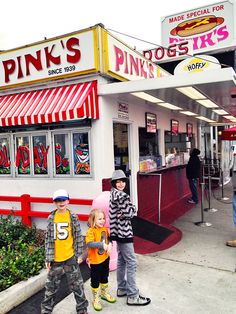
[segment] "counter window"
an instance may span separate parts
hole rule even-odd
[[[194,139],[194,137],[189,138],[186,133],[171,134],[171,131],[165,131],[165,157],[166,165],[169,166],[174,166],[185,163],[189,156],[189,152],[188,151],[192,146]]]
[[[147,172],[156,171],[162,164],[161,156],[159,156],[158,134],[157,130],[156,133],[152,133],[146,132],[146,128],[139,128],[139,156],[140,154],[139,161],[139,171],[142,172]]]
[[[167,154],[179,152],[186,152],[187,150],[187,143],[189,140],[186,133],[180,133],[176,135],[171,134],[171,132],[169,131],[165,131],[165,153]]]
[[[152,155],[157,156],[159,155],[158,138],[158,131],[155,132],[157,133],[148,133],[145,128],[139,128],[139,148],[140,156],[147,156]]]

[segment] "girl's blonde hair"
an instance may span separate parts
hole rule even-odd
[[[106,223],[106,216],[104,210],[100,209],[94,209],[92,210],[91,210],[88,220],[88,226],[92,228],[94,228],[96,225],[96,221],[98,217],[99,214],[102,213],[103,213],[105,221]]]

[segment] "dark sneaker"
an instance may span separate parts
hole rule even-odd
[[[122,297],[127,296],[127,292],[125,290],[117,289],[117,297]]]
[[[128,297],[127,300],[127,305],[142,306],[148,305],[151,301],[151,299],[146,297],[144,297],[140,295],[136,296],[138,297]]]

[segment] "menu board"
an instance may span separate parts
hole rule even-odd
[[[156,133],[157,127],[157,119],[156,114],[146,112],[145,114],[146,126],[146,132],[149,133]]]
[[[178,135],[179,133],[179,121],[172,119],[171,120],[171,134],[174,135]]]

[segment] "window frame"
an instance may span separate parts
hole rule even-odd
[[[55,130],[51,131],[52,141],[52,146],[53,150],[52,152],[53,174],[53,178],[80,178],[89,177],[89,178],[93,176],[92,158],[91,147],[91,129],[87,128],[83,128],[79,129],[71,129]],[[88,133],[89,157],[90,155],[90,174],[74,174],[74,164],[73,143],[73,134],[77,134],[79,133]],[[69,152],[70,174],[56,174],[56,170],[55,149],[55,144],[54,135],[56,134],[68,134],[69,150]]]
[[[48,178],[55,179],[90,178],[94,176],[93,169],[93,156],[91,134],[91,126],[87,127],[83,127],[78,129],[74,128],[68,128],[49,130],[21,131],[9,133],[1,133],[0,136],[1,139],[6,138],[9,144],[9,156],[11,163],[10,170],[11,168],[11,174],[4,174],[0,175],[0,178],[29,179],[33,179],[37,178],[44,179]],[[89,164],[90,162],[90,174],[74,174],[74,165],[73,142],[73,134],[77,134],[80,133],[88,133]],[[54,135],[57,134],[68,134],[68,147],[70,167],[70,173],[65,175],[56,174],[55,162]],[[34,160],[33,139],[36,136],[46,136],[46,146],[49,146],[47,157],[47,164],[48,174],[35,174]],[[18,167],[15,166],[16,160],[16,155],[17,149],[16,142],[18,137],[29,137],[30,163],[30,174],[18,174]]]
[[[8,142],[9,150],[9,156],[8,156],[10,160],[11,163],[10,168],[10,174],[0,174],[0,178],[11,177],[15,176],[14,175],[14,169],[13,165],[15,164],[15,161],[13,157],[14,155],[13,150],[12,139],[11,135],[4,133],[3,132],[0,136],[1,140],[2,139],[6,138]]]

